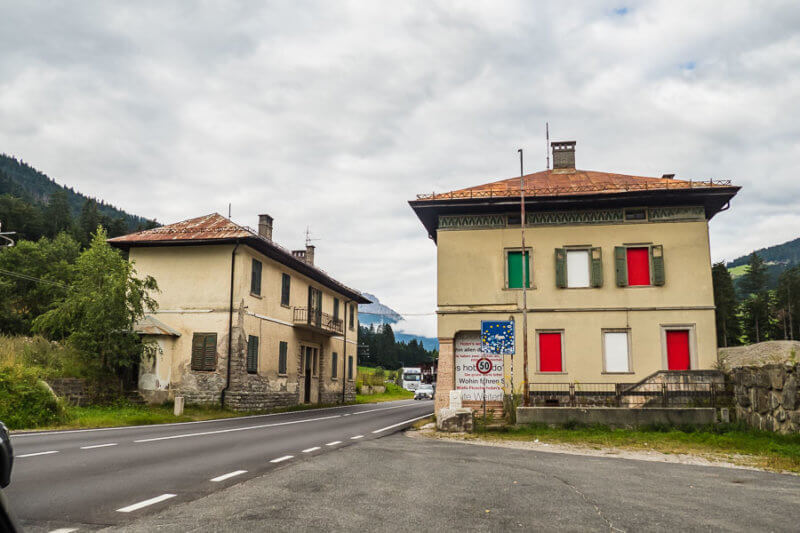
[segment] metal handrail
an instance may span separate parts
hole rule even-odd
[[[305,307],[295,307],[293,311],[293,322],[296,324],[303,324],[324,330],[336,334],[344,334],[344,323],[343,319],[337,318],[327,313],[313,310],[309,314],[309,309]]]

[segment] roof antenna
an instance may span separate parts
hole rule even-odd
[[[305,241],[306,246],[307,246],[311,245],[312,241],[317,241],[322,239],[316,238],[311,238],[310,235],[310,226],[307,226],[306,233],[305,231],[306,237]]]
[[[229,203],[228,216],[229,219],[231,219],[231,203]]]
[[[549,136],[549,122],[546,122],[546,161],[547,159],[546,165],[546,169],[549,170],[550,168],[550,160],[549,153],[550,155]]]

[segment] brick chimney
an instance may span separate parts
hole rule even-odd
[[[553,157],[553,169],[575,169],[575,149],[576,141],[561,141],[559,142],[551,142]]]
[[[264,238],[269,241],[272,241],[273,223],[273,218],[266,214],[259,214],[258,232],[259,236]]]

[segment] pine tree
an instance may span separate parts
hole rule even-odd
[[[716,308],[715,313],[717,333],[717,345],[725,347],[738,344],[741,331],[737,315],[738,301],[731,276],[724,263],[720,262],[713,265],[712,270],[712,275],[714,298]]]
[[[748,296],[742,305],[742,309],[744,317],[744,331],[749,341],[758,343],[769,338],[769,333],[772,326],[770,322],[770,313],[771,301],[767,285],[766,265],[757,253],[752,252],[746,272],[742,280],[741,287]]]
[[[789,340],[800,339],[800,265],[786,270],[780,275],[776,292],[776,305],[778,312],[779,327],[783,329],[783,338]]]
[[[87,199],[84,203],[77,224],[77,238],[84,247],[88,247],[91,241],[93,233],[101,223],[101,217],[96,202],[92,199]]]
[[[51,193],[48,204],[44,211],[47,230],[47,235],[52,238],[64,231],[68,231],[71,227],[73,222],[67,194],[63,189],[59,189]]]

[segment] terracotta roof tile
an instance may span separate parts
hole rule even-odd
[[[730,187],[730,180],[689,181],[666,178],[644,177],[594,171],[567,169],[542,171],[524,176],[525,188],[525,195],[542,197],[589,194],[615,194],[634,191],[688,189]],[[495,197],[520,197],[520,178],[516,177],[481,185],[443,193],[419,194],[417,200],[438,200]]]

